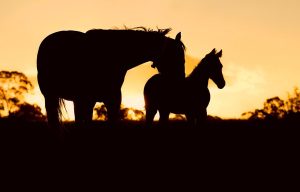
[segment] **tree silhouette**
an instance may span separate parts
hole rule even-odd
[[[256,110],[242,113],[242,116],[247,119],[252,120],[261,120],[266,118],[266,114],[263,109],[254,109]]]
[[[121,119],[124,120],[142,120],[144,117],[144,112],[141,110],[136,109],[132,108],[128,108],[128,107],[121,106],[120,115]],[[94,118],[92,119],[99,120],[107,120],[107,110],[104,104],[98,104],[98,102],[94,108]]]
[[[266,113],[266,117],[264,117],[271,120],[276,119],[283,119],[285,117],[286,113],[285,105],[285,101],[281,99],[278,97],[272,97],[274,98],[267,99],[264,105],[263,111]]]
[[[93,119],[98,120],[103,120],[103,121],[107,120],[107,110],[104,104],[96,103],[95,107],[94,108]]]
[[[294,90],[293,94],[288,94],[288,100],[286,102],[287,111],[287,115],[286,115],[288,119],[296,120],[297,118],[299,121],[300,117],[300,92],[299,88],[295,87]]]
[[[122,109],[121,107],[121,119],[130,120],[134,120],[136,121],[144,119],[144,112],[140,110],[132,108],[123,107]]]
[[[33,105],[28,103],[21,103],[23,104],[19,105],[19,110],[15,111],[12,113],[11,113],[9,117],[12,118],[14,118],[20,120],[40,121],[44,121],[46,120],[46,116],[41,112],[41,108],[38,105],[34,104]]]
[[[242,116],[243,116],[251,120],[255,120],[259,119],[266,120],[273,120],[284,119],[300,117],[300,92],[298,88],[295,88],[293,94],[288,94],[288,98],[286,101],[281,99],[278,97],[273,97],[266,100],[263,105],[263,109],[256,109],[253,111],[243,113]]]
[[[32,105],[26,102],[25,99],[26,94],[31,93],[34,87],[28,78],[22,73],[15,71],[10,72],[8,71],[0,71],[0,117],[7,117],[23,119],[30,120],[44,120],[45,116],[41,112],[41,108],[37,105]]]
[[[281,99],[278,97],[274,97],[266,100],[263,105],[263,109],[257,109],[252,112],[248,112],[241,114],[244,116],[250,116],[247,118],[252,119],[258,119],[271,120],[282,119],[284,118],[286,114],[285,101]]]
[[[180,114],[174,114],[174,116],[169,118],[172,118],[170,119],[177,120],[186,120],[186,117],[184,115]]]

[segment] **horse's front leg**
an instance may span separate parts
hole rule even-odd
[[[82,98],[83,99],[78,99],[73,101],[74,105],[75,121],[78,124],[84,124],[88,123],[92,121],[93,112],[93,108],[95,104],[95,102],[94,101]]]
[[[170,112],[162,110],[159,110],[159,116],[160,116],[159,120],[159,124],[161,128],[167,128],[168,126],[169,116]]]

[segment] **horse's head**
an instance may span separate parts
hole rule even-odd
[[[210,53],[205,56],[205,59],[207,59],[208,67],[208,71],[210,79],[212,79],[214,83],[218,86],[218,88],[222,89],[225,85],[226,84],[223,75],[222,70],[223,66],[221,62],[220,63],[220,58],[222,55],[222,50],[217,53],[215,49],[213,49]]]
[[[154,68],[156,67],[160,73],[168,78],[173,79],[184,79],[185,77],[185,49],[184,45],[181,41],[181,33],[178,33],[175,39],[174,39],[167,37],[163,38],[162,48],[157,58],[154,59],[152,67]]]

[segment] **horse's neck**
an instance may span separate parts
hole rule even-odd
[[[160,47],[160,38],[159,34],[155,34],[139,31],[133,31],[103,30],[92,30],[87,32],[88,37],[88,42],[91,48],[89,51],[93,57],[98,57],[99,53],[94,50],[104,50],[105,55],[104,59],[109,59],[104,62],[110,62],[119,63],[123,65],[127,70],[137,66],[148,61],[152,61],[155,56],[157,51]]]
[[[133,68],[144,63],[152,60],[150,56],[149,58],[146,54],[145,56],[141,55],[139,55],[141,56],[136,58],[132,61],[130,61],[126,63],[126,69],[128,70]]]
[[[133,61],[132,61],[127,64],[127,68],[130,69],[135,67],[139,65],[149,61],[153,61],[155,58],[159,57],[162,51],[161,51],[163,46],[160,41],[156,41],[152,39],[145,36],[144,40],[143,38],[142,38],[130,45],[131,46],[131,50],[129,50],[133,53],[134,57]]]

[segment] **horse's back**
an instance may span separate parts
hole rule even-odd
[[[37,57],[38,81],[41,90],[43,94],[54,94],[64,97],[73,95],[93,96],[97,98],[105,96],[118,91],[122,85],[127,69],[121,65],[126,65],[126,59],[133,57],[130,51],[131,55],[126,55],[126,51],[121,51],[122,49],[126,50],[123,43],[118,41],[122,38],[118,36],[119,31],[109,30],[93,30],[85,33],[77,31],[61,31],[51,34],[44,39],[40,45]],[[116,43],[120,43],[118,50],[116,50]],[[96,88],[101,84],[101,89]],[[132,51],[131,47],[127,48]]]
[[[56,71],[58,66],[61,70],[65,69],[62,67],[69,67],[68,64],[70,65],[75,63],[79,61],[85,51],[84,49],[85,37],[84,33],[77,31],[60,31],[49,35],[44,39],[40,45],[38,52],[37,61],[37,67],[39,72],[44,70],[49,71],[53,67]]]
[[[81,73],[80,69],[81,63],[83,63],[85,59],[84,41],[84,33],[77,31],[60,31],[49,35],[44,39],[40,45],[38,52],[37,59],[38,81],[42,93],[48,92],[52,92],[56,89],[58,93],[60,90],[67,89],[74,81],[75,77]],[[74,82],[77,84],[78,82]]]
[[[60,74],[64,75],[68,74],[69,76],[74,75],[70,78],[77,78],[85,74],[87,79],[90,81],[97,79],[89,79],[96,76],[103,77],[101,80],[106,80],[110,78],[112,74],[118,76],[122,76],[127,64],[131,64],[135,62],[135,56],[140,54],[136,51],[140,49],[133,45],[136,41],[132,42],[138,33],[133,33],[133,31],[113,30],[102,30],[90,30],[85,33],[77,31],[60,31],[47,36],[42,42],[39,48],[37,59],[37,64],[38,72],[41,73],[53,74],[54,71],[57,78]],[[134,51],[138,53],[133,55]]]

